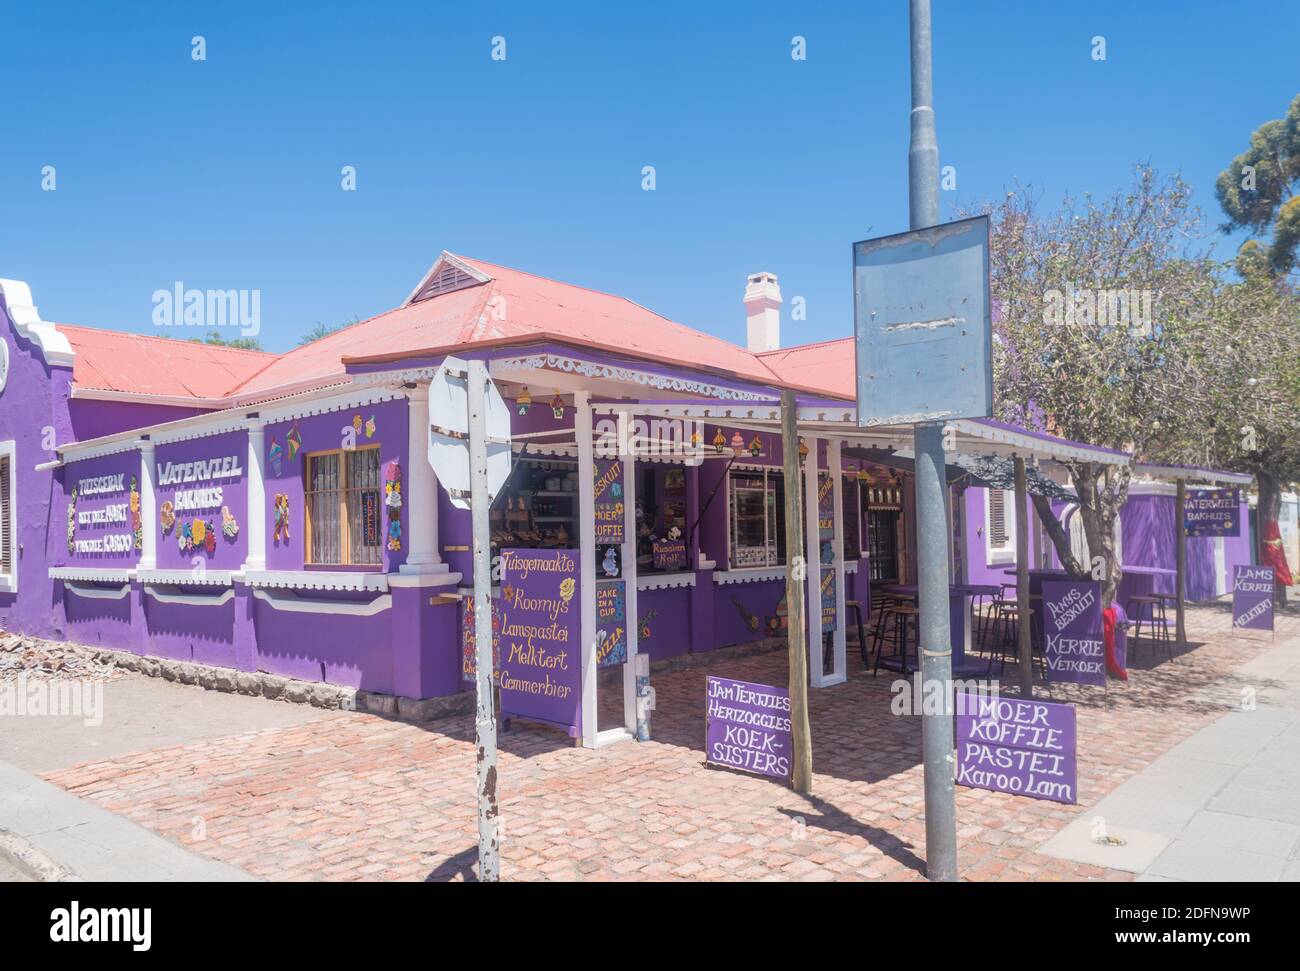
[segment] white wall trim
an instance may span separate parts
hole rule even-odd
[[[784,579],[786,572],[785,566],[773,568],[743,568],[713,572],[714,582],[720,585],[727,585],[739,583],[761,582]]]
[[[244,578],[246,583],[253,587],[356,591],[388,592],[390,575],[383,573],[336,571],[268,571],[245,571]]]
[[[163,603],[180,604],[194,606],[221,606],[232,600],[235,596],[234,588],[230,588],[217,595],[210,595],[166,592],[160,585],[146,584],[143,590],[154,599]]]
[[[637,591],[642,591],[677,588],[688,588],[696,586],[696,574],[692,572],[677,572],[679,573],[637,575]]]
[[[65,335],[58,331],[54,324],[42,320],[32,298],[30,289],[25,282],[8,279],[0,279],[0,296],[3,296],[8,315],[18,333],[38,346],[46,365],[71,368],[74,362],[75,352]]]
[[[391,608],[392,594],[386,593],[367,603],[349,603],[332,600],[300,598],[296,593],[272,591],[257,589],[253,591],[255,598],[266,603],[273,609],[282,611],[332,615],[371,616]]]
[[[461,573],[448,571],[445,564],[441,564],[444,569],[440,572],[424,573],[388,574],[388,588],[415,588],[453,586],[459,585],[463,577]]]
[[[184,569],[137,568],[134,575],[140,582],[152,584],[175,585],[232,586],[233,571],[225,570],[204,570],[200,572]]]
[[[88,586],[78,582],[65,582],[65,588],[80,597],[91,599],[106,599],[119,600],[124,598],[130,593],[130,583],[125,583],[116,588],[108,588]]]
[[[48,575],[50,579],[68,581],[106,582],[116,583],[128,583],[134,578],[135,568],[102,568],[80,567],[54,567],[48,569]]]

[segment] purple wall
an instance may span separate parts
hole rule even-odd
[[[60,565],[106,569],[126,569],[135,565],[141,556],[135,526],[139,518],[140,452],[134,450],[66,464],[61,470],[63,486],[67,495],[61,507],[63,515],[51,517],[61,521],[61,528],[51,532],[50,541],[59,552],[52,553],[53,562]],[[68,523],[74,512],[73,495],[76,491],[74,549],[68,547]],[[102,549],[92,549],[94,544],[102,545]]]
[[[68,400],[68,414],[71,431],[70,440],[84,441],[125,431],[178,420],[211,411],[211,409],[187,408],[122,401],[104,401],[78,398]]]
[[[405,560],[410,541],[405,532],[410,522],[406,499],[409,471],[406,401],[401,399],[352,409],[332,412],[269,425],[265,429],[264,443],[269,455],[273,441],[283,449],[280,473],[275,472],[270,458],[266,464],[267,567],[271,570],[303,570],[306,533],[303,496],[304,492],[305,458],[308,453],[338,449],[344,445],[346,430],[351,431],[354,417],[361,416],[363,431],[354,440],[358,448],[379,444],[381,475],[391,460],[398,460],[402,471],[403,499],[401,518],[403,530],[401,551],[390,551],[385,541],[380,566],[372,568],[386,572],[396,570]],[[274,505],[276,494],[285,494],[289,500],[290,532],[288,540],[275,538]],[[287,435],[295,426],[303,443],[294,460],[289,458]],[[372,438],[366,438],[364,431],[365,421],[373,417],[377,428]],[[381,534],[386,535],[388,520],[386,510],[381,508]]]

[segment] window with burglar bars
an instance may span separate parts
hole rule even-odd
[[[986,521],[985,540],[988,565],[1007,562],[1014,562],[1016,537],[1016,512],[1013,494],[1007,490],[989,488],[986,492]]]
[[[383,543],[383,488],[378,445],[363,448],[309,454],[306,463],[306,483],[304,499],[307,542],[306,562],[313,565],[373,566],[381,564]]]

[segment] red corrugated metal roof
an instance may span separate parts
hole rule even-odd
[[[56,328],[66,336],[74,351],[73,383],[76,388],[121,392],[140,395],[209,398],[221,397],[276,359],[275,354],[226,347],[191,341],[56,323]]]
[[[434,355],[465,347],[504,346],[532,341],[553,341],[616,353],[673,366],[703,370],[765,385],[783,385],[837,397],[854,398],[853,338],[759,354],[667,319],[627,299],[493,264],[447,255],[449,259],[488,279],[390,310],[281,355],[239,350],[194,342],[59,324],[75,350],[74,385],[80,388],[183,397],[258,397],[344,375],[348,363],[394,361],[423,354]]]
[[[856,400],[856,354],[854,337],[839,339],[764,352],[757,355],[776,375],[782,383],[800,387],[819,389],[828,395]]]

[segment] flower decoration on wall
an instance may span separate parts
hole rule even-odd
[[[77,489],[74,487],[71,492],[70,497],[70,501],[67,507],[67,549],[70,554],[75,553],[76,508],[77,496]]]
[[[142,547],[143,533],[141,507],[141,497],[138,487],[137,477],[133,475],[130,480],[129,504],[133,536],[134,549],[140,551]]]
[[[385,506],[388,514],[387,549],[396,552],[402,549],[402,534],[400,517],[402,504],[401,487],[401,471],[399,462],[395,459],[388,463],[385,470]]]
[[[289,500],[286,493],[275,493],[274,498],[274,519],[273,540],[277,543],[283,541],[288,542],[290,538],[289,507]]]
[[[525,416],[529,413],[532,403],[532,397],[527,387],[523,385],[516,399],[517,413],[521,416]]]
[[[551,405],[554,417],[558,420],[564,419],[565,413],[565,404],[558,390],[552,400]]]
[[[172,500],[166,500],[161,504],[159,514],[160,524],[163,532],[166,533],[170,532],[174,526],[176,521],[176,516]]]

